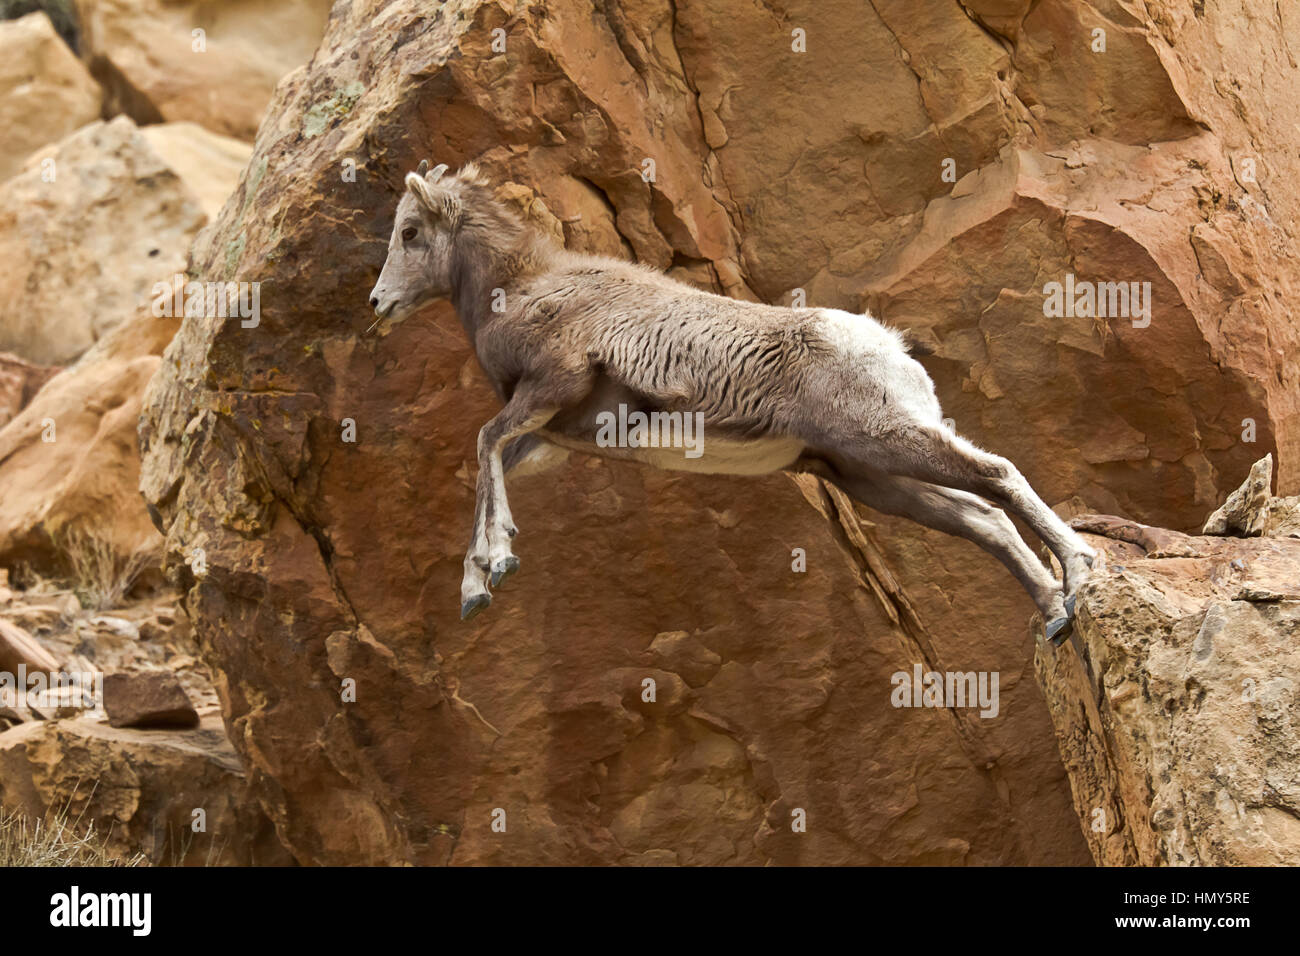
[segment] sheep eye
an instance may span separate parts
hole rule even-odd
[[[408,227],[402,231],[402,239],[405,241],[409,241],[415,238],[418,230],[414,227]]]

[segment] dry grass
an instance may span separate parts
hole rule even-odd
[[[138,550],[124,557],[115,549],[110,535],[92,527],[78,527],[66,530],[57,537],[56,544],[67,560],[72,575],[73,590],[83,607],[93,611],[101,611],[120,606],[142,573],[159,563],[159,556],[151,550]]]
[[[0,867],[135,866],[143,865],[145,861],[140,854],[124,861],[111,857],[91,824],[82,822],[80,818],[70,819],[66,812],[58,813],[52,823],[30,822],[23,813],[15,811],[0,811]]]

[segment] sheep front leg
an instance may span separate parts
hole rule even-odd
[[[467,620],[489,605],[491,598],[488,589],[487,561],[488,545],[486,531],[486,515],[485,500],[481,494],[476,492],[476,501],[472,534],[464,562],[461,595],[461,619]]]
[[[510,511],[506,495],[502,454],[504,446],[513,439],[533,431],[545,424],[556,412],[557,408],[540,405],[533,392],[520,388],[500,413],[483,426],[478,436],[478,458],[479,472],[476,484],[476,502],[474,531],[464,564],[461,599],[461,619],[467,620],[489,605],[492,598],[487,586],[496,587],[510,574],[519,569],[519,559],[511,552],[510,541],[517,533]]]

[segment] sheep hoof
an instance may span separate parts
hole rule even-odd
[[[1071,617],[1060,617],[1052,620],[1045,625],[1045,634],[1048,640],[1056,647],[1061,646],[1069,637],[1073,630]]]
[[[1076,595],[1072,595],[1064,599],[1064,605],[1067,617],[1072,620],[1074,620],[1076,608]]]
[[[481,611],[489,606],[491,602],[491,596],[486,593],[473,596],[462,603],[461,612],[461,621],[468,621]]]
[[[492,564],[490,582],[493,588],[497,587],[511,574],[519,570],[520,564],[520,559],[512,554],[496,561]]]

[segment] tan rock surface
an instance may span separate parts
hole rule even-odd
[[[140,852],[150,863],[174,865],[282,865],[290,862],[268,821],[247,797],[247,781],[218,717],[212,716],[194,731],[118,729],[93,718],[27,722],[0,733],[0,802],[6,809],[23,811],[32,819],[51,819],[62,814],[105,839],[110,854],[123,859]],[[194,832],[194,820],[202,819],[205,832]]]
[[[102,92],[85,67],[57,34],[48,16],[43,13],[33,13],[11,21],[0,21],[0,131],[0,183],[16,174],[33,151],[54,142],[100,116]]]
[[[1256,462],[1243,484],[1207,519],[1202,530],[1202,534],[1229,535],[1249,537],[1262,535],[1300,537],[1300,496],[1279,497],[1271,494],[1273,457],[1269,455]]]
[[[139,458],[135,446],[135,432],[144,388],[160,363],[159,356],[177,327],[177,320],[154,317],[146,311],[110,332],[74,365],[52,378],[20,413],[0,431],[0,565],[12,566],[18,562],[48,573],[68,573],[70,569],[62,543],[71,531],[94,534],[121,558],[158,548],[159,537],[138,494]]]
[[[109,122],[91,124],[59,143],[48,153],[55,161],[53,181],[47,181],[36,157],[0,191],[0,258],[7,266],[0,274],[0,348],[41,364],[67,364],[136,310],[150,304],[153,284],[184,270],[186,249],[206,217],[182,179],[157,156],[129,118],[119,117]]]
[[[27,405],[39,390],[60,369],[30,363],[11,353],[0,353],[0,427],[4,426]]]
[[[240,140],[210,132],[196,123],[174,122],[141,127],[140,132],[157,155],[178,174],[197,199],[202,210],[209,219],[215,219],[222,206],[235,189],[251,155],[251,145]]]
[[[1300,541],[1290,538],[1187,537],[1178,553],[1153,549],[1130,533],[1124,539],[1088,535],[1089,542],[1105,551],[1104,566],[1081,591],[1077,627],[1083,658],[1067,644],[1056,657],[1039,649],[1035,665],[1055,724],[1085,836],[1099,865],[1296,865],[1300,860],[1300,753],[1295,714],[1300,710]]]
[[[30,671],[42,671],[47,673],[58,669],[58,661],[22,627],[0,617],[0,672],[16,674],[20,665]]]
[[[76,0],[83,30],[83,49],[93,73],[107,89],[110,110],[127,114],[141,123],[176,121],[197,123],[214,132],[251,140],[277,83],[284,74],[306,63],[319,42],[331,0],[180,0]]]

